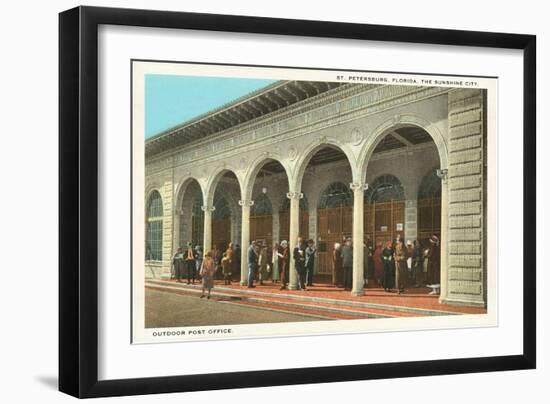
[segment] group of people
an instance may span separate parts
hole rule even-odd
[[[440,284],[440,258],[439,239],[436,235],[432,235],[429,239],[424,248],[418,240],[412,242],[407,241],[406,245],[399,236],[393,241],[387,241],[385,246],[378,242],[373,254],[374,274],[377,282],[381,286],[388,292],[396,289],[398,293],[402,293],[406,287],[420,287],[429,284]]]
[[[404,243],[399,233],[394,240],[389,240],[384,245],[379,241],[374,249],[369,237],[364,243],[364,285],[368,284],[370,278],[375,280],[385,291],[390,292],[394,289],[399,293],[403,293],[406,287],[419,287],[428,284],[439,284],[440,266],[439,238],[433,234],[428,241],[429,245],[425,248],[417,241]],[[332,253],[332,283],[347,290],[352,289],[353,267],[353,250],[351,238],[345,238],[343,245],[339,242],[335,243]]]
[[[425,248],[416,240],[405,244],[399,235],[393,241],[389,240],[384,245],[379,241],[374,249],[369,238],[364,244],[364,276],[365,286],[372,277],[387,293],[396,290],[398,294],[403,293],[406,287],[419,287],[428,284],[440,284],[440,260],[439,239],[435,234],[430,237]],[[272,283],[280,283],[280,290],[288,288],[290,260],[294,260],[295,268],[298,280],[297,289],[304,290],[313,285],[315,258],[317,252],[313,239],[306,241],[300,237],[292,251],[286,239],[270,248],[264,240],[256,240],[251,242],[246,252],[246,260],[248,269],[247,284],[248,288],[254,288],[256,282],[262,285],[270,278]],[[238,245],[234,247],[231,242],[223,253],[216,248],[204,254],[200,245],[194,247],[189,242],[186,249],[179,247],[173,258],[173,276],[178,283],[187,279],[187,284],[194,284],[197,279],[202,279],[203,291],[201,297],[205,297],[206,290],[209,298],[215,277],[223,278],[225,285],[231,285],[233,274],[240,274],[241,251]],[[332,255],[332,283],[347,290],[352,290],[353,268],[353,250],[351,238],[346,238],[343,243],[335,243]]]
[[[209,251],[203,255],[202,247],[198,244],[194,249],[192,243],[188,243],[187,248],[184,250],[181,246],[177,251],[172,260],[176,282],[182,282],[185,277],[187,278],[187,284],[194,284],[197,278],[202,278],[202,291],[201,298],[207,297],[209,300],[213,286],[216,269],[213,252]],[[204,295],[207,289],[208,295]]]
[[[270,278],[273,283],[281,283],[280,289],[282,290],[288,287],[290,260],[293,259],[298,277],[298,289],[307,290],[307,287],[313,285],[313,277],[316,249],[314,245],[314,241],[310,239],[306,242],[300,237],[297,242],[291,253],[288,241],[284,240],[279,244],[275,243],[272,249],[268,249],[266,242],[260,240],[252,241],[247,251],[247,260],[248,272],[247,285],[250,289],[255,287],[254,282],[258,282],[262,284]]]

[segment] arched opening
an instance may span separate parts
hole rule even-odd
[[[318,148],[308,161],[302,181],[302,192],[312,196],[315,204],[309,208],[310,215],[315,215],[311,223],[316,225],[310,230],[307,238],[315,240],[317,255],[314,272],[314,282],[332,282],[342,276],[333,274],[333,266],[332,259],[335,243],[342,243],[344,239],[352,235],[353,227],[353,193],[349,186],[353,181],[351,165],[345,153],[339,148],[333,145],[326,145]]]
[[[162,199],[160,193],[155,190],[149,196],[146,207],[146,226],[145,249],[145,261],[162,261],[163,257],[162,251],[163,247],[163,212]]]
[[[199,184],[196,180],[192,179],[182,185],[177,200],[176,213],[178,216],[177,226],[176,230],[178,235],[178,238],[175,246],[175,250],[180,247],[185,248],[190,242],[194,246],[203,244],[204,215],[202,210],[203,202],[203,197],[201,188]]]
[[[381,275],[381,265],[376,257],[378,246],[389,241],[394,241],[399,237],[406,243],[421,245],[437,231],[441,230],[441,181],[436,174],[436,169],[440,167],[440,152],[431,135],[425,129],[411,125],[398,125],[387,130],[374,148],[366,165],[366,176],[369,187],[365,194],[365,206],[364,229],[366,244],[369,249],[367,260],[369,269],[368,277],[378,279]],[[416,278],[410,280],[409,286],[423,284]],[[369,285],[377,285],[379,282],[369,282]],[[411,269],[411,276],[416,273]]]
[[[349,185],[338,181],[330,184],[322,191],[317,208],[318,222],[318,235],[320,255],[318,270],[319,275],[327,275],[331,274],[332,268],[332,263],[331,258],[335,243],[342,243],[347,238],[352,236],[353,224],[353,194]]]
[[[214,197],[213,205],[214,209],[212,213],[212,248],[216,251],[224,251],[232,240],[231,236],[232,222],[232,217],[234,213],[231,208],[226,196],[224,196],[224,192],[217,188]]]
[[[241,220],[241,212],[237,202],[241,199],[241,190],[238,178],[233,172],[228,170],[221,173],[214,184],[212,189],[213,195],[210,208],[213,208],[211,224],[211,246],[214,252],[214,259],[219,260],[230,243],[233,243],[235,248],[237,248],[240,240]],[[235,263],[235,276],[237,276],[240,263]]]

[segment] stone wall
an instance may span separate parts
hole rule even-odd
[[[449,164],[447,181],[449,202],[448,213],[448,253],[447,292],[442,301],[449,303],[485,306],[486,299],[484,286],[486,274],[484,252],[485,195],[484,190],[486,158],[483,150],[486,137],[483,102],[484,95],[482,90],[457,89],[450,92],[448,101],[449,113]]]

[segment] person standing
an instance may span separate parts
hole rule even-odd
[[[428,255],[428,274],[428,284],[440,284],[440,259],[439,240],[436,235],[432,235],[429,240],[430,244]]]
[[[367,287],[369,278],[368,269],[368,249],[367,244],[364,240],[363,245],[363,277],[364,287]]]
[[[239,280],[241,268],[241,262],[242,256],[241,247],[237,244],[236,244],[234,249],[232,267],[232,271],[233,277],[237,277],[237,281]]]
[[[384,264],[382,258],[382,250],[383,250],[381,242],[377,242],[376,247],[374,251],[373,256],[374,275],[376,279],[377,283],[379,287],[383,286],[384,282]]]
[[[286,289],[288,280],[289,261],[290,257],[290,253],[287,240],[283,240],[280,245],[279,258],[280,275],[281,283],[281,290]]]
[[[205,290],[208,290],[207,300],[211,298],[211,290],[214,286],[214,282],[215,266],[212,251],[208,251],[201,262],[201,267],[199,273],[202,279],[202,293],[200,298],[205,298]]]
[[[392,241],[388,241],[385,248],[382,250],[381,255],[383,266],[384,276],[383,281],[384,291],[389,292],[393,287],[393,274],[395,270],[394,261],[393,256],[394,252],[392,248]]]
[[[223,255],[221,250],[216,247],[218,246],[216,246],[213,251],[213,256],[215,267],[215,274],[214,279],[222,279],[223,277],[222,262]]]
[[[233,264],[233,244],[229,243],[228,247],[224,253],[224,255],[221,261],[222,267],[222,271],[225,285],[231,285],[231,280]]]
[[[196,257],[197,259],[196,251],[193,249],[191,241],[190,243],[189,241],[185,255],[185,259],[187,271],[187,284],[194,284],[196,275]]]
[[[297,273],[298,277],[298,289],[306,290],[306,279],[305,256],[305,246],[302,238],[299,236],[296,246],[293,251],[293,258],[295,262],[295,269]]]
[[[413,271],[414,263],[414,259],[415,253],[412,242],[408,240],[407,242],[406,249],[406,255],[407,273],[408,285],[414,285],[414,275]]]
[[[200,278],[200,268],[202,267],[203,253],[202,246],[198,245],[195,246],[196,257],[195,261],[196,265],[196,270],[195,274],[197,274]]]
[[[273,247],[272,256],[272,282],[274,283],[278,282],[280,278],[279,267],[279,262],[280,256],[279,247],[278,243],[275,243]]]
[[[332,255],[332,284],[337,286],[341,286],[342,282],[342,252],[340,243],[335,243]]]
[[[423,283],[423,255],[421,247],[419,242],[416,239],[413,243],[413,248],[414,252],[413,259],[413,264],[414,282],[416,288],[420,287]]]
[[[394,252],[395,268],[395,286],[397,289],[399,295],[404,292],[407,281],[407,276],[406,251],[403,246],[403,242],[399,240],[396,244]]]
[[[248,277],[248,288],[254,288],[254,281],[256,273],[258,260],[258,255],[256,247],[255,242],[251,242],[248,248],[247,253]]]
[[[316,250],[315,248],[313,239],[308,239],[307,246],[305,252],[305,258],[306,278],[306,282],[307,286],[313,286],[313,281],[314,267]]]
[[[267,280],[268,274],[267,246],[262,242],[261,246],[259,248],[258,264],[259,274],[259,283],[260,285],[264,285],[264,280]]]
[[[180,246],[173,258],[174,274],[174,276],[176,280],[176,282],[181,283],[184,276],[183,271],[184,265],[183,254],[183,250]]]
[[[353,261],[353,255],[352,242],[351,238],[347,238],[345,244],[342,248],[342,263],[344,279],[343,281],[343,285],[346,290],[351,290],[352,288]]]
[[[373,259],[374,247],[372,241],[368,235],[365,243],[364,260],[365,284],[365,285],[369,285],[368,284],[369,279],[374,279],[374,264]]]

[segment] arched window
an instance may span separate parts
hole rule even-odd
[[[213,213],[213,219],[218,220],[226,219],[231,217],[231,212],[227,201],[220,193],[216,192],[214,199],[214,205],[215,209]]]
[[[162,260],[163,214],[162,198],[158,191],[153,191],[149,197],[146,213],[146,255],[145,259],[149,261],[160,261]]]
[[[251,216],[269,216],[273,214],[271,202],[269,198],[266,194],[261,193],[254,199],[254,203],[251,208]]]
[[[437,171],[438,170],[434,169],[423,178],[419,188],[418,199],[423,199],[428,198],[434,196],[441,196],[441,179],[437,175]]]
[[[369,184],[369,188],[365,194],[365,201],[368,203],[377,202],[385,202],[403,200],[405,199],[404,189],[399,179],[392,175],[382,175],[375,179],[372,184]]]
[[[204,213],[202,209],[202,196],[198,195],[195,199],[192,209],[192,218],[191,222],[192,228],[191,241],[193,245],[197,245],[202,243],[203,239],[204,231]]]
[[[353,205],[353,195],[350,187],[345,184],[341,182],[334,182],[327,187],[322,194],[319,201],[318,208],[322,209],[327,208],[348,207]]]

